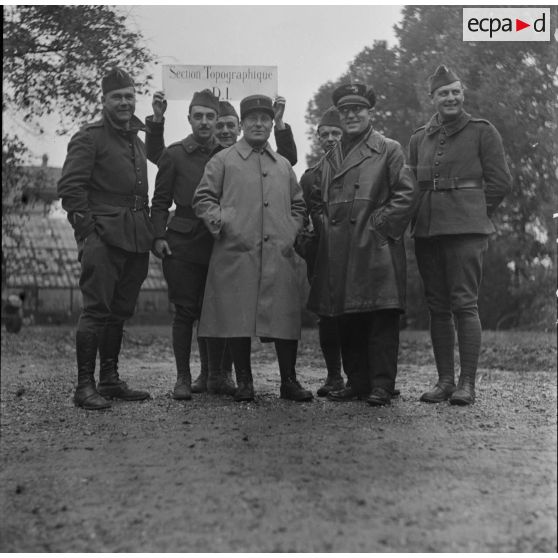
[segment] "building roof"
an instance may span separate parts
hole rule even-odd
[[[8,288],[38,287],[45,288],[79,288],[80,265],[77,259],[77,248],[72,229],[67,220],[34,213],[10,216],[14,227],[13,234],[2,234],[2,246],[3,274]],[[145,290],[167,289],[163,275],[161,261],[150,254],[149,270],[147,278],[142,287]]]

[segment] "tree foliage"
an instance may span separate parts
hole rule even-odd
[[[151,76],[144,75],[147,67],[153,62],[152,55],[142,43],[142,35],[127,28],[125,14],[114,7],[108,6],[21,5],[4,7],[3,50],[3,112],[7,110],[21,117],[27,122],[34,122],[40,117],[54,113],[60,114],[60,134],[64,134],[81,122],[100,113],[100,81],[106,71],[117,65],[123,66],[136,79],[140,94]]]
[[[456,70],[466,86],[465,107],[472,115],[489,119],[501,133],[513,179],[513,190],[494,217],[497,231],[485,262],[483,290],[479,302],[483,323],[491,328],[553,326],[555,305],[547,303],[556,285],[554,265],[555,238],[552,214],[556,207],[558,155],[557,133],[558,65],[558,46],[554,39],[550,42],[463,42],[462,37],[462,6],[408,6],[403,9],[401,23],[394,27],[398,42],[392,49],[378,41],[357,55],[343,76],[322,86],[309,104],[307,122],[315,127],[324,110],[331,104],[331,91],[341,83],[363,81],[373,85],[379,95],[374,118],[375,128],[406,146],[414,129],[427,121],[433,111],[426,87],[427,78],[439,64],[444,63]],[[422,326],[425,320],[422,304],[410,297],[409,308],[410,321]],[[555,30],[558,18],[558,8],[552,6],[550,28]],[[409,265],[411,290],[419,278],[413,265]],[[319,158],[319,148],[316,143],[309,164]]]

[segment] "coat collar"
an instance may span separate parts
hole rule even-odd
[[[129,128],[124,128],[116,123],[108,114],[104,109],[103,112],[103,121],[108,124],[111,128],[120,133],[136,133],[139,131],[145,131],[146,127],[142,121],[134,115],[132,115]]]
[[[246,160],[252,152],[257,151],[253,147],[249,145],[247,141],[242,137],[235,145],[236,148],[241,157]],[[277,160],[277,156],[267,141],[266,143],[260,151],[264,151],[275,161]]]
[[[467,125],[471,119],[471,115],[464,111],[463,111],[457,119],[444,124],[441,120],[438,113],[432,116],[432,117],[426,126],[426,134],[430,136],[438,132],[443,129],[446,135],[450,136],[455,134],[462,130]]]
[[[203,144],[199,143],[194,137],[192,133],[190,135],[183,139],[181,143],[185,151],[190,154],[197,150],[205,151],[206,150],[210,153],[214,152],[214,151],[217,146],[217,142],[214,137],[210,138],[207,143]]]

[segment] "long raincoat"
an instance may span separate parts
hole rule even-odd
[[[301,189],[289,162],[272,150],[268,143],[260,151],[253,148],[242,138],[236,144],[214,156],[207,164],[204,175],[194,195],[193,204],[196,215],[204,221],[215,240],[210,260],[198,335],[205,337],[267,337],[281,339],[299,339],[301,327],[301,293],[293,246],[298,232],[302,229],[305,207]]]

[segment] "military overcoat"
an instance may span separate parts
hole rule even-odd
[[[322,161],[320,182],[316,184],[312,195],[311,212],[315,227],[321,229],[315,271],[308,302],[308,308],[319,315],[330,316],[387,309],[405,310],[406,264],[403,234],[410,220],[416,195],[415,181],[405,163],[403,150],[398,142],[385,137],[372,129],[343,157],[341,143],[329,151]]]
[[[193,205],[197,216],[203,220],[214,238],[199,329],[199,336],[220,337],[250,337],[255,336],[285,339],[299,339],[301,327],[301,295],[293,245],[298,232],[302,227],[305,209],[301,190],[291,166],[287,160],[273,151],[268,143],[262,150],[255,150],[242,138],[234,145],[218,153],[207,163],[204,175],[194,195]]]

